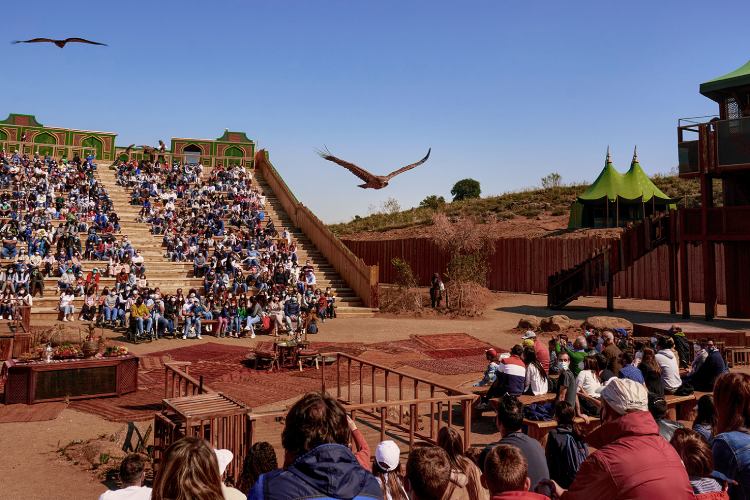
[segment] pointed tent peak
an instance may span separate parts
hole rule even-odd
[[[610,148],[610,147],[608,144],[607,149],[605,163],[606,164],[611,164],[612,162]]]
[[[634,148],[633,157],[631,163],[632,164],[638,163],[637,145],[635,145]]]

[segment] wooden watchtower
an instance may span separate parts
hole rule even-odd
[[[702,250],[703,273],[702,282],[707,320],[715,316],[717,296],[717,279],[716,250],[719,245],[723,246],[727,315],[731,317],[750,318],[750,61],[736,70],[700,85],[700,93],[719,104],[718,116],[679,120],[678,130],[679,175],[685,178],[699,178],[701,188],[700,208],[683,209],[679,211],[680,277],[683,316],[690,317],[689,300],[690,274],[688,255],[697,244]],[[720,196],[714,196],[715,181]]]

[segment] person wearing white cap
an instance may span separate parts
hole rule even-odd
[[[527,330],[522,337],[524,343],[528,342],[532,347],[533,345],[535,351],[537,360],[541,364],[545,371],[545,373],[549,373],[550,365],[550,351],[547,345],[539,339],[533,330]]]
[[[597,450],[582,463],[570,488],[566,491],[553,481],[548,481],[555,495],[563,500],[574,499],[590,500],[595,498],[640,500],[667,498],[671,500],[685,500],[694,499],[693,493],[686,470],[679,456],[671,445],[659,435],[658,427],[648,410],[648,392],[645,386],[629,379],[612,378],[601,392],[601,415],[602,425],[587,436],[586,442]]]
[[[401,452],[397,444],[391,440],[386,440],[379,443],[375,452],[375,461],[372,472],[382,489],[384,500],[407,500],[408,497],[403,485],[402,472],[400,461],[400,456]]]

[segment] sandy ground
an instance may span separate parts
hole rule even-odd
[[[109,422],[95,416],[66,409],[56,420],[44,422],[0,424],[0,497],[7,499],[94,498],[107,488],[89,473],[59,457],[55,450],[73,440],[93,438],[103,433],[113,433],[122,428],[122,424]],[[315,340],[340,342],[378,342],[408,338],[412,334],[464,332],[498,346],[508,347],[519,341],[518,334],[512,331],[521,316],[531,314],[546,317],[552,313],[545,308],[546,295],[495,294],[495,300],[482,317],[477,319],[413,318],[377,315],[374,319],[343,318],[325,322]],[[658,301],[630,300],[616,300],[617,315],[635,322],[679,322],[680,318],[668,315],[668,304]],[[580,320],[593,315],[607,315],[603,298],[583,298],[561,313]],[[141,354],[201,341],[162,340],[130,347],[132,352]],[[711,325],[734,329],[750,329],[750,322],[720,318]],[[202,341],[252,346],[255,342],[268,338],[248,339],[217,339],[206,336]],[[440,382],[462,385],[474,378],[470,374],[446,378],[441,376]],[[695,304],[692,312],[697,316],[701,314],[701,305]],[[434,378],[431,374],[422,372],[424,378]]]

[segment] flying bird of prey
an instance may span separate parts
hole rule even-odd
[[[430,155],[431,147],[424,158],[414,163],[407,165],[384,176],[379,175],[375,175],[360,167],[354,164],[338,158],[334,156],[328,150],[317,152],[321,157],[329,161],[336,163],[345,168],[364,181],[365,183],[357,186],[363,188],[381,189],[387,186],[392,178],[402,173],[412,169],[426,162]]]
[[[112,163],[111,167],[114,167],[118,164],[119,160],[120,162],[119,157],[123,155],[127,155],[129,159],[130,157],[130,152],[135,145],[136,144],[130,144],[126,149],[126,150],[119,154],[115,159],[114,163]]]
[[[74,37],[72,38],[68,38],[63,40],[59,40],[47,38],[35,38],[28,40],[17,40],[12,42],[13,44],[26,43],[52,43],[58,47],[62,48],[68,43],[80,43],[104,46],[108,44],[88,40],[81,38]]]

